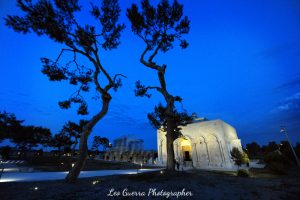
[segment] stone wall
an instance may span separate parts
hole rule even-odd
[[[179,163],[184,163],[187,158],[185,157],[191,157],[193,167],[207,169],[235,169],[234,163],[232,161],[230,154],[230,152],[233,147],[237,147],[241,149],[241,143],[237,136],[235,129],[231,126],[221,120],[214,120],[210,121],[196,122],[183,127],[182,128],[182,133],[184,137],[180,138],[174,141],[174,148],[175,158]],[[157,137],[158,149],[158,160],[159,164],[164,165],[166,164],[167,155],[166,154],[166,140],[165,133],[158,129]],[[184,146],[189,143],[191,149],[190,151]],[[186,141],[184,145],[183,145],[182,141]]]

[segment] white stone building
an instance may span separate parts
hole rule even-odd
[[[192,166],[196,168],[207,169],[223,169],[232,170],[236,169],[230,155],[230,152],[234,146],[242,150],[241,142],[237,135],[236,130],[230,125],[221,120],[202,121],[198,119],[191,123],[186,126],[182,127],[182,131],[183,137],[179,138],[174,141],[174,147],[175,159],[180,163],[185,166]],[[165,132],[158,130],[157,133],[158,157],[158,164],[162,165],[166,164],[167,157],[166,146],[166,139]]]
[[[143,151],[144,149],[144,141],[141,139],[137,139],[132,135],[126,135],[128,136],[123,136],[118,138],[113,141],[113,145],[111,149],[111,150],[123,152],[128,151]]]
[[[98,156],[99,159],[102,159],[107,161],[111,161],[130,162],[140,164],[154,164],[154,162],[157,158],[157,154],[156,151],[152,150],[144,150],[144,141],[141,139],[137,139],[135,136],[131,135],[127,135],[118,138],[113,141],[113,143],[112,148],[104,152],[101,152]]]

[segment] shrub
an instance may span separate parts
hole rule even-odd
[[[288,157],[283,154],[282,154],[279,152],[273,152],[266,155],[265,154],[264,160],[266,164],[266,168],[273,172],[273,173],[278,174],[286,174],[287,170],[288,170],[292,163],[292,162]]]
[[[249,158],[247,154],[242,150],[238,149],[237,147],[233,147],[233,148],[230,153],[233,160],[236,166],[237,165],[239,168],[242,164],[246,164],[249,163]]]
[[[292,161],[285,155],[279,152],[272,152],[264,156],[264,160],[266,164],[273,163],[271,162],[276,162],[281,163],[285,165],[291,165],[292,163]]]
[[[237,176],[242,177],[249,177],[250,175],[249,171],[244,169],[239,169],[237,172]]]
[[[288,170],[288,166],[283,164],[284,163],[276,162],[272,162],[267,165],[267,169],[271,170],[274,174],[280,174],[278,175],[286,174],[287,170]]]
[[[5,147],[1,147],[0,151],[1,153],[2,159],[7,160],[10,158],[11,148],[10,146],[3,146]]]

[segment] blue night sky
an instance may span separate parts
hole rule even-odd
[[[190,45],[187,50],[182,50],[177,46],[166,54],[160,54],[157,60],[168,65],[166,78],[169,90],[173,95],[180,95],[183,99],[183,106],[190,113],[195,112],[200,116],[210,119],[222,119],[236,128],[243,145],[253,141],[263,144],[273,140],[278,141],[286,139],[279,132],[279,126],[285,125],[293,142],[300,141],[300,0],[248,0],[242,1],[208,0],[204,1],[188,0],[180,0],[184,5],[184,11],[191,21],[191,30],[187,38]],[[38,125],[50,128],[53,133],[57,133],[66,121],[70,120],[75,121],[79,120],[75,109],[67,110],[61,110],[58,106],[57,102],[68,98],[76,88],[65,82],[50,82],[46,76],[41,73],[40,57],[56,58],[62,46],[53,42],[45,37],[38,37],[34,34],[23,35],[5,27],[3,18],[8,14],[20,14],[13,0],[0,0],[0,64],[0,109],[16,114],[18,119],[24,119],[26,124]],[[144,44],[133,34],[125,14],[126,9],[135,1],[120,0],[122,9],[121,20],[127,27],[121,36],[122,43],[118,49],[108,52],[101,52],[102,62],[111,74],[118,73],[124,73],[128,78],[123,81],[123,87],[116,93],[112,92],[113,98],[108,115],[95,127],[89,141],[91,144],[93,135],[107,136],[111,140],[121,135],[133,134],[145,140],[145,149],[156,149],[156,131],[148,124],[147,115],[159,101],[164,102],[158,94],[154,94],[151,99],[143,98],[138,98],[134,96],[135,81],[140,79],[142,83],[154,85],[158,82],[155,72],[148,69],[139,63],[139,57],[144,48]],[[94,101],[90,100],[90,114],[94,113],[101,107]],[[90,20],[86,15],[78,14],[81,22]]]

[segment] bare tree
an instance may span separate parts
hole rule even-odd
[[[163,95],[166,105],[166,110],[165,114],[166,116],[167,160],[167,170],[174,171],[174,157],[173,143],[179,134],[175,134],[176,124],[173,119],[176,118],[175,106],[175,102],[181,102],[183,98],[170,94],[167,88],[167,84],[165,79],[165,75],[167,66],[166,64],[159,64],[154,61],[159,52],[165,53],[171,49],[176,41],[180,41],[180,45],[183,49],[187,48],[188,44],[186,40],[182,39],[182,35],[189,33],[190,27],[190,21],[187,16],[183,16],[183,5],[179,4],[177,0],[174,0],[171,5],[168,0],[161,0],[156,8],[150,4],[148,0],[142,0],[141,5],[142,11],[139,11],[137,4],[132,4],[131,8],[127,9],[127,16],[131,23],[132,32],[145,42],[146,46],[140,57],[140,62],[145,66],[156,71],[160,86],[144,86],[139,80],[136,84],[136,88],[135,92],[136,96],[143,96],[150,97],[149,90],[155,90]]]
[[[60,107],[64,109],[70,108],[71,104],[79,104],[77,112],[80,116],[88,114],[88,108],[87,103],[81,94],[89,91],[91,83],[95,88],[98,101],[101,107],[94,116],[92,116],[84,127],[80,138],[79,155],[74,167],[70,171],[66,178],[66,182],[74,182],[78,176],[85,163],[88,153],[87,140],[94,126],[105,116],[108,111],[109,105],[112,98],[110,92],[112,89],[117,90],[121,85],[121,80],[122,74],[111,75],[106,68],[102,65],[99,53],[99,49],[110,50],[117,48],[120,43],[120,35],[125,26],[118,23],[119,15],[121,11],[117,0],[103,0],[100,6],[91,3],[91,8],[89,13],[95,18],[94,24],[87,23],[83,25],[79,24],[74,14],[81,11],[81,6],[78,5],[78,0],[39,0],[34,2],[30,0],[18,0],[17,5],[23,12],[25,16],[14,16],[8,15],[5,19],[7,26],[14,29],[16,32],[25,33],[33,32],[40,36],[45,35],[54,41],[64,45],[55,61],[48,58],[41,58],[43,65],[42,72],[49,77],[50,81],[57,81],[68,80],[70,84],[78,86],[78,90],[67,100],[59,102]],[[78,56],[89,61],[91,67],[78,64]],[[70,61],[63,64],[61,59],[66,53],[71,57]]]

